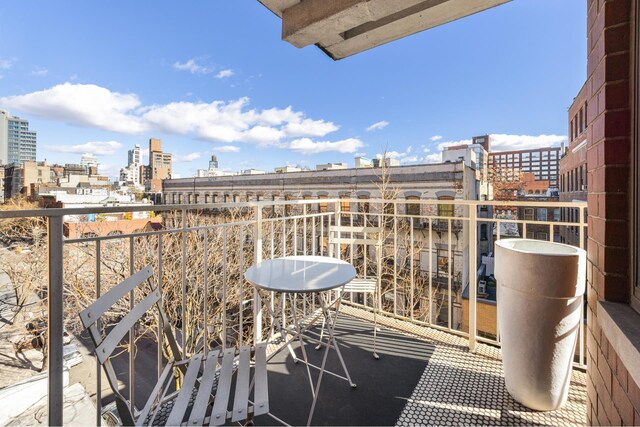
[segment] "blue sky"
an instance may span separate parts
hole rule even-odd
[[[492,134],[498,149],[559,144],[567,135],[567,109],[586,78],[586,0],[518,0],[336,62],[314,47],[298,49],[280,40],[280,20],[255,0],[184,1],[40,2],[28,0],[0,3],[0,107],[28,120],[38,135],[38,159],[61,163],[78,161],[83,152],[95,153],[102,164],[100,171],[114,177],[127,162],[127,150],[137,143],[146,148],[149,136],[162,138],[164,150],[175,154],[174,171],[184,177],[207,167],[209,155],[217,153],[221,168],[232,170],[255,168],[269,171],[284,164],[314,167],[318,163],[343,161],[352,165],[355,154],[373,157],[385,148],[404,163],[435,162],[441,145],[470,139],[473,135]]]

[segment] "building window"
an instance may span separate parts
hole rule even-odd
[[[453,217],[454,215],[454,204],[439,204],[438,207],[438,216],[443,217]],[[455,199],[451,196],[442,196],[437,199],[440,200],[453,200]]]
[[[370,206],[368,201],[369,197],[367,196],[358,196],[359,201],[358,204],[358,212],[363,213],[369,213],[370,209]]]
[[[534,208],[524,208],[524,220],[528,221],[532,221],[534,218]]]
[[[588,124],[587,116],[588,106],[588,102],[585,102],[584,109],[584,125],[585,129],[587,128]]]
[[[406,214],[408,215],[415,216],[419,216],[420,214],[420,204],[418,203],[410,203],[409,201],[415,200],[419,200],[419,197],[415,196],[409,196],[405,199],[407,199],[406,208]]]
[[[547,208],[537,208],[537,220],[540,221],[547,221]]]
[[[488,225],[484,223],[480,225],[480,240],[483,241],[487,241],[488,239]]]
[[[319,212],[322,213],[326,213],[328,210],[328,206],[326,201],[321,201],[327,199],[327,196],[325,195],[319,195],[318,198],[320,200],[319,205]]]
[[[342,216],[349,216],[350,208],[350,196],[347,194],[345,194],[340,196],[340,207],[342,214]]]

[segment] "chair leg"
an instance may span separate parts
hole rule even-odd
[[[374,320],[374,328],[373,349],[373,355],[374,359],[378,360],[380,358],[376,351],[376,347],[377,329],[377,317],[376,315],[377,311],[377,307],[375,307],[375,301],[374,304],[374,308],[373,312]]]

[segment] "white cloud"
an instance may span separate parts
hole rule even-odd
[[[240,151],[240,147],[229,145],[225,145],[227,146],[221,146],[215,147],[214,146],[213,151],[220,152],[238,152]]]
[[[329,133],[336,131],[339,127],[331,122],[327,122],[323,120],[302,119],[300,114],[293,119],[289,121],[285,129],[286,134],[291,137],[304,136],[312,136],[321,137]]]
[[[96,85],[90,85],[64,83],[45,90],[33,92],[28,94],[0,98],[0,105],[50,119],[57,120],[69,123],[124,133],[144,133],[150,129],[137,117],[131,114],[132,110],[140,107],[141,104],[136,94],[121,94]]]
[[[234,75],[234,71],[231,69],[225,69],[218,72],[215,77],[219,79],[222,79],[230,77]]]
[[[383,129],[389,125],[389,122],[385,120],[383,120],[372,124],[372,125],[366,128],[366,131],[369,132]]]
[[[214,71],[212,68],[202,65],[198,64],[195,59],[190,59],[186,62],[181,64],[178,60],[172,65],[174,69],[182,71],[187,71],[193,74],[208,74]]]
[[[438,151],[442,151],[446,148],[452,146],[464,145],[468,145],[472,143],[472,139],[465,139],[463,140],[442,142],[437,145]]]
[[[434,142],[441,140],[443,137],[440,135],[435,135],[431,137],[430,136],[430,140]]]
[[[528,149],[540,148],[559,145],[562,142],[568,140],[565,135],[531,135],[490,134],[491,151],[504,151]]]
[[[263,146],[287,147],[292,138],[319,138],[339,129],[338,125],[326,120],[307,118],[303,112],[295,111],[292,107],[258,110],[249,108],[249,98],[245,97],[230,101],[194,102],[182,101],[165,104],[144,105],[136,94],[114,92],[106,88],[90,84],[76,84],[67,82],[44,90],[16,96],[0,97],[0,107],[16,110],[48,119],[62,121],[69,124],[96,128],[125,134],[142,135],[158,132],[187,136],[207,141],[224,143],[247,142]],[[345,152],[353,152],[347,143]],[[323,145],[329,142],[312,142]],[[353,143],[354,139],[344,139]],[[341,151],[332,149],[328,151]]]
[[[523,135],[501,134],[490,134],[491,152],[530,149],[540,148],[559,145],[562,142],[567,140],[567,137],[563,135],[544,135]],[[461,145],[468,145],[472,143],[472,139],[464,139],[462,140],[442,142],[437,145],[438,151],[442,151],[445,147]],[[425,148],[424,152],[429,152],[429,148]]]
[[[354,153],[365,144],[357,138],[350,138],[343,140],[333,142],[327,141],[314,141],[309,138],[302,138],[291,141],[287,144],[287,148],[306,155],[327,152]]]
[[[420,158],[415,155],[411,155],[413,148],[412,146],[408,146],[403,152],[393,151],[387,151],[384,153],[380,153],[376,154],[376,159],[382,159],[384,155],[388,158],[395,159],[399,160],[402,164],[419,162]]]
[[[12,68],[16,61],[15,59],[4,59],[0,58],[0,70],[6,70]]]
[[[423,161],[426,163],[441,163],[442,161],[442,157],[440,153],[433,153],[435,154],[430,154],[424,157]]]
[[[48,145],[44,147],[50,150],[67,153],[86,154],[88,153],[101,156],[106,155],[114,155],[122,146],[122,144],[116,141],[93,141],[82,144],[74,145],[71,146],[61,145],[52,146]]]
[[[184,155],[174,155],[172,156],[172,160],[176,162],[190,162],[199,159],[202,155],[198,152],[194,152]]]
[[[36,68],[31,71],[31,74],[37,76],[45,76],[48,74],[49,70],[45,68],[36,67]]]

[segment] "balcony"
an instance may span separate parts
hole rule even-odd
[[[36,411],[38,421],[71,423],[79,411],[74,401],[90,402],[92,416],[82,419],[97,424],[113,397],[91,353],[92,347],[79,325],[77,313],[135,270],[152,265],[155,283],[163,288],[164,304],[181,346],[190,354],[213,347],[228,347],[267,338],[271,333],[271,320],[260,316],[253,287],[244,281],[242,273],[256,261],[292,254],[328,255],[328,231],[332,224],[355,222],[385,224],[379,342],[380,361],[371,358],[372,302],[358,293],[346,296],[337,334],[357,389],[329,376],[324,379],[313,424],[334,425],[495,424],[584,424],[586,420],[586,397],[584,321],[579,335],[569,400],[562,410],[547,413],[530,411],[511,399],[504,386],[497,325],[486,320],[499,302],[488,303],[476,294],[483,256],[492,251],[492,233],[484,233],[490,240],[481,240],[484,228],[496,229],[499,240],[502,223],[517,224],[521,228],[544,226],[551,240],[559,238],[561,228],[577,227],[583,248],[586,223],[478,217],[478,208],[500,206],[502,202],[445,201],[455,205],[454,217],[401,214],[400,201],[369,200],[369,212],[343,211],[344,199],[325,199],[213,204],[152,206],[120,208],[62,209],[0,212],[0,222],[7,244],[22,251],[3,250],[2,265],[24,306],[19,315],[26,318],[37,313],[46,317],[50,337],[42,342],[48,365],[48,406]],[[166,363],[153,322],[139,332],[114,361],[124,395],[139,405],[146,400],[153,379]],[[279,352],[270,364],[271,413],[291,425],[305,424],[311,398],[305,369],[295,366],[287,352]],[[163,226],[145,228],[133,233],[95,233],[102,228],[84,220],[108,213],[148,212]],[[2,385],[34,376],[43,361],[2,356],[8,378]],[[63,327],[73,335],[84,356],[81,364],[68,368],[63,367]],[[343,244],[340,255],[362,271],[370,268],[361,248]],[[511,202],[509,206],[586,208],[586,203]],[[298,309],[310,318],[319,308],[314,295],[297,299]],[[62,398],[67,368],[71,387],[77,382],[85,394],[83,399]],[[64,237],[68,223],[83,218],[73,225],[78,237]],[[434,206],[441,202],[432,199],[411,202]],[[264,416],[255,421],[259,424],[278,424]],[[113,314],[114,321],[129,309],[128,305]],[[291,323],[288,307],[282,314],[285,323]],[[395,203],[394,214],[382,207]],[[320,353],[310,350],[312,360]],[[12,286],[4,281],[5,291]]]

